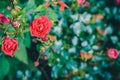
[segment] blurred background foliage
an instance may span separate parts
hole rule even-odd
[[[84,5],[78,6],[76,2],[76,0],[61,0],[64,1],[69,7],[70,8],[63,10],[65,11],[60,11],[59,7],[61,6],[57,5],[56,7],[50,6],[49,8],[45,8],[43,5],[44,1],[42,0],[18,0],[18,4],[22,9],[19,15],[18,19],[22,19],[21,23],[24,27],[22,28],[28,27],[29,29],[29,25],[26,25],[25,22],[29,23],[35,18],[39,16],[44,14],[48,16],[50,19],[54,21],[54,24],[51,30],[50,34],[54,35],[58,38],[57,39],[53,45],[49,48],[47,48],[44,54],[44,55],[48,56],[48,60],[44,60],[44,56],[40,57],[40,62],[39,60],[40,65],[37,67],[34,66],[34,63],[39,55],[40,47],[42,44],[38,42],[37,43],[33,42],[33,37],[31,37],[29,32],[26,32],[22,34],[18,37],[19,43],[19,48],[15,55],[16,56],[12,58],[5,55],[3,54],[5,53],[0,52],[0,80],[120,80],[120,57],[114,60],[108,58],[107,54],[107,50],[112,47],[117,49],[120,50],[120,3],[118,6],[115,2],[115,0],[87,0],[90,4],[90,6],[88,7]],[[0,13],[4,13],[7,17],[10,17],[10,13],[7,9],[6,7],[8,6],[12,6],[9,1],[10,0],[0,0]],[[81,52],[85,52],[87,54],[92,56],[89,58],[82,58],[80,55]],[[1,46],[2,39],[0,36],[0,44]],[[10,27],[9,31],[14,31]],[[34,11],[38,12],[39,13],[34,13]],[[0,35],[3,35],[1,31]]]

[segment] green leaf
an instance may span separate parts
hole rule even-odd
[[[33,11],[38,12],[45,9],[45,6],[44,5],[40,5]]]
[[[50,53],[49,60],[48,61],[48,65],[51,66],[55,65],[58,61],[59,60],[60,60],[59,56],[60,58],[60,55],[54,53]]]
[[[2,79],[8,74],[10,69],[10,65],[8,60],[2,56],[1,58],[0,56],[0,80],[4,80]]]
[[[50,19],[54,21],[54,22],[57,21],[58,21],[58,19],[57,15],[54,10],[53,10],[49,8],[50,9],[46,9],[46,14],[49,18]]]
[[[27,5],[26,8],[27,12],[28,11],[32,9],[35,9],[36,7],[35,0],[29,0]]]
[[[2,43],[2,36],[0,36],[0,46]]]
[[[15,58],[16,58],[20,61],[26,64],[28,64],[28,58],[26,49],[23,43],[21,42],[19,42],[19,46],[17,52],[15,54]]]
[[[27,33],[23,36],[25,37],[23,41],[23,42],[25,46],[25,47],[30,48],[31,43],[30,39],[30,35],[31,34]]]

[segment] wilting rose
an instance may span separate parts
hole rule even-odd
[[[48,38],[51,39],[49,40],[53,42],[56,41],[56,36],[52,35],[49,35]]]
[[[117,49],[111,48],[107,51],[107,53],[108,57],[112,59],[116,59],[118,57],[119,53]]]
[[[5,14],[0,13],[0,23],[9,23],[10,21],[11,20],[3,15]]]
[[[30,33],[34,36],[38,37],[39,38],[43,38],[49,33],[52,26],[52,22],[49,20],[47,16],[40,16],[40,17],[33,20],[30,25]]]
[[[2,51],[7,55],[13,57],[18,47],[18,41],[15,39],[13,39],[8,37],[4,39],[2,43]]]
[[[94,56],[92,54],[88,54],[85,52],[80,52],[81,59],[86,60],[88,60],[92,58]]]
[[[16,21],[12,23],[13,27],[20,27],[20,22]]]

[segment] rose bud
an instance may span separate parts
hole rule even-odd
[[[37,61],[35,61],[34,64],[35,67],[39,66],[39,62]]]
[[[17,16],[18,12],[16,9],[12,9],[11,12],[11,14],[15,16],[16,14]]]
[[[19,6],[15,6],[15,9],[18,11],[22,10],[21,9],[21,7]]]
[[[40,47],[41,51],[43,51],[43,52],[47,49],[43,46]]]
[[[48,60],[48,56],[46,55],[44,55],[44,60]]]
[[[13,4],[16,5],[17,5],[18,1],[17,3],[17,0],[13,0]]]
[[[0,23],[9,23],[10,21],[11,20],[3,15],[5,14],[0,13]]]
[[[4,39],[2,43],[2,51],[7,55],[13,57],[18,47],[18,41],[15,39],[13,39],[8,37]]]
[[[16,21],[12,23],[13,27],[20,27],[20,23],[17,21]]]
[[[47,41],[48,40],[48,36],[44,36],[46,37],[42,38],[43,41]]]
[[[7,9],[10,11],[13,9],[9,6],[7,6]]]
[[[38,37],[39,38],[43,38],[49,33],[52,26],[52,22],[49,20],[47,16],[41,16],[37,18],[32,21],[30,25],[30,33],[34,36]]]
[[[50,41],[54,42],[55,40],[56,42],[56,36],[52,35],[47,36],[49,37]]]
[[[117,49],[111,48],[107,51],[107,53],[108,57],[112,59],[116,59],[118,57],[119,53]]]

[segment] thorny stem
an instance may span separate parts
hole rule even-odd
[[[43,51],[41,52],[40,53],[36,61],[38,62],[40,57],[43,53]]]
[[[41,67],[40,69],[41,69],[44,74],[44,75],[46,79],[46,80],[50,80],[45,70],[43,70],[45,69]]]

